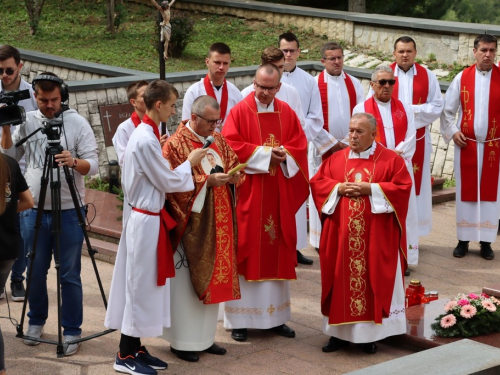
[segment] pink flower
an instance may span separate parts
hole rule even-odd
[[[476,314],[477,310],[474,306],[470,305],[465,305],[467,306],[463,306],[460,312],[460,315],[465,318],[468,319],[472,318],[475,314]]]
[[[482,301],[482,306],[487,310],[491,312],[495,312],[496,311],[496,307],[492,302],[488,301]]]
[[[479,299],[479,296],[473,293],[470,293],[468,296],[469,298],[475,300],[475,299]]]
[[[446,329],[452,327],[456,322],[456,318],[454,315],[450,314],[443,317],[440,322],[441,327]]]
[[[481,293],[481,297],[488,298],[490,298],[490,296],[485,293]]]
[[[458,303],[456,302],[458,301],[453,300],[451,301],[450,301],[444,306],[444,310],[447,312],[451,311],[452,309],[456,307]]]
[[[465,299],[461,299],[458,301],[458,305],[463,306],[469,305],[470,301],[469,303],[469,300]]]

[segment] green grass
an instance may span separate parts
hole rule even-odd
[[[105,0],[47,0],[43,9],[38,31],[34,37],[29,34],[28,16],[23,2],[16,0],[2,0],[2,18],[0,22],[0,44],[10,44],[16,47],[94,62],[152,72],[158,71],[158,55],[154,47],[157,13],[152,7],[131,2],[125,2],[126,14],[116,36],[106,31]],[[195,20],[195,28],[182,58],[170,59],[166,62],[166,72],[172,72],[205,69],[204,59],[211,43],[218,41],[227,43],[232,49],[233,66],[243,66],[259,64],[261,51],[268,46],[276,45],[278,35],[291,29],[296,32],[301,42],[301,48],[310,51],[302,56],[303,60],[320,60],[319,52],[321,47],[325,42],[324,36],[316,36],[310,32],[299,32],[291,27],[275,27],[263,21],[250,21],[228,16],[220,16],[193,12],[188,15]],[[173,17],[180,13],[174,6]]]
[[[444,188],[448,188],[455,187],[456,185],[456,180],[454,179],[448,179],[444,182],[443,187]]]

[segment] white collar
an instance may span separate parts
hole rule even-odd
[[[260,112],[259,109],[262,109],[262,112],[268,112],[272,110],[274,110],[274,98],[273,101],[268,105],[263,103],[259,101],[257,97],[254,94],[254,96],[257,106],[258,111]]]
[[[369,159],[370,156],[374,154],[375,150],[376,150],[377,144],[375,141],[373,141],[372,146],[366,150],[361,152],[360,154],[356,153],[351,150],[349,153],[349,159]]]
[[[346,76],[346,75],[344,71],[342,70],[341,74],[337,76],[330,75],[325,68],[324,73],[324,82],[326,83],[330,78],[336,80],[340,78],[341,76],[344,80]]]
[[[412,68],[411,66],[407,72],[404,72],[396,63],[396,68],[394,72],[394,76],[396,77],[399,75],[399,71],[400,72],[404,74],[407,74],[411,72],[412,72],[415,77],[417,74],[417,70],[415,64],[413,64]]]
[[[206,137],[204,137],[198,134],[191,128],[190,124],[191,120],[187,123],[186,122],[186,127],[202,142],[200,143],[205,143],[206,139]]]

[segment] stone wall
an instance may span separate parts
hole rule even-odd
[[[22,76],[26,81],[30,82],[38,75],[44,72],[50,72],[55,74],[59,77],[64,80],[73,81],[82,81],[86,80],[107,78],[108,76],[100,74],[94,73],[89,72],[81,70],[70,69],[63,67],[34,62],[23,60]]]
[[[495,35],[500,36],[500,26],[462,23],[455,22],[390,16],[374,14],[364,14],[293,6],[267,3],[247,0],[213,0],[209,2],[202,0],[183,0],[176,3],[174,7],[178,9],[225,15],[231,15],[247,19],[266,21],[276,26],[282,25],[284,29],[290,26],[306,31],[311,30],[318,35],[325,35],[328,40],[342,40],[350,45],[368,47],[385,52],[393,50],[394,40],[403,35],[411,35],[416,40],[420,56],[427,56],[432,53],[436,56],[438,61],[450,64],[456,62],[462,65],[469,65],[474,62],[472,53],[473,41],[477,35],[487,32]],[[146,0],[134,0],[143,3],[150,3]]]

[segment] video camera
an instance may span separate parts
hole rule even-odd
[[[24,123],[26,118],[25,109],[21,106],[16,104],[21,100],[30,99],[30,93],[28,89],[25,90],[19,90],[6,93],[0,93],[0,104],[5,103],[6,105],[0,107],[0,126],[5,125],[18,125]]]

